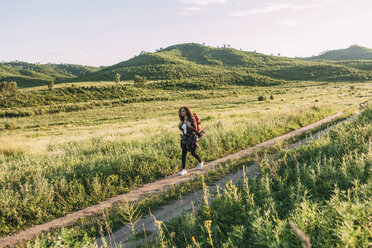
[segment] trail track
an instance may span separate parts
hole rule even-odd
[[[249,148],[204,164],[204,168],[201,170],[194,169],[188,170],[188,174],[184,176],[172,175],[161,180],[150,183],[133,190],[128,193],[116,196],[100,203],[79,211],[67,215],[44,224],[34,226],[19,233],[0,239],[0,247],[12,247],[19,243],[27,241],[45,232],[51,231],[55,229],[71,225],[79,219],[97,214],[119,202],[126,201],[134,202],[144,199],[146,195],[165,192],[169,187],[183,183],[205,174],[209,170],[216,168],[217,165],[226,161],[238,159],[251,154],[255,151],[272,145],[280,141],[282,141],[294,136],[298,136],[333,120],[344,113],[340,110],[338,113],[302,128],[264,142]],[[195,201],[202,192],[200,191],[195,194],[191,194],[182,200],[182,205],[178,202],[167,205],[154,214],[157,219],[164,221],[173,216],[178,215],[184,211],[191,208],[191,202]],[[124,227],[113,234],[117,242],[124,241],[131,237],[123,234],[129,233],[129,229],[124,229],[128,227]],[[235,181],[241,177],[242,173],[241,171],[218,181],[215,185],[224,185],[227,181],[231,180]],[[140,226],[145,225],[146,230],[151,230],[153,225],[153,219],[148,216],[144,216],[142,221],[138,223]],[[259,173],[257,163],[246,169],[247,175],[256,175]]]
[[[157,227],[154,220],[165,222],[173,217],[178,216],[188,211],[198,211],[199,207],[198,200],[203,200],[204,191],[202,189],[193,193],[187,194],[177,201],[163,206],[150,214],[143,216],[134,227],[139,232],[147,231],[147,241],[151,240],[153,237],[153,233],[157,231]],[[216,193],[218,188],[223,189],[228,182],[232,180],[232,184],[236,185],[245,176],[254,177],[260,174],[258,165],[261,162],[256,160],[254,164],[244,169],[229,175],[219,180],[208,186],[208,190],[210,194]],[[144,244],[146,240],[142,239],[133,242],[133,236],[129,226],[123,226],[111,235],[105,237],[106,242],[113,247],[135,247],[139,244]],[[293,149],[301,145],[306,145],[306,142],[312,139],[317,139],[337,125],[334,125],[318,132],[291,145],[284,149]],[[318,122],[305,127],[307,131],[318,126]],[[103,243],[101,237],[97,241],[98,246],[102,246]],[[356,114],[345,120],[342,123],[356,118]],[[282,136],[279,137],[272,140],[282,140]],[[331,116],[320,121],[323,121],[333,116]],[[243,151],[246,151],[256,147],[253,147]],[[268,143],[273,144],[269,139]],[[223,194],[222,190],[219,191]],[[295,131],[300,131],[300,129]]]

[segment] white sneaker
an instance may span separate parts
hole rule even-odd
[[[203,166],[204,162],[202,162],[198,164],[198,168],[199,170],[203,168]]]
[[[187,174],[187,170],[186,169],[182,169],[179,173],[180,176]]]

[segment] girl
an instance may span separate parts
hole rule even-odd
[[[204,163],[196,152],[197,147],[199,146],[198,141],[196,125],[196,121],[189,107],[181,107],[179,110],[179,114],[180,122],[178,126],[183,133],[181,136],[182,159],[182,169],[178,175],[184,175],[188,173],[185,168],[187,151],[190,151],[192,155],[197,159],[199,163],[198,165],[198,169],[202,169]]]

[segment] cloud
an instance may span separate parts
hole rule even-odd
[[[372,24],[372,20],[369,18],[349,18],[345,19],[336,19],[332,20],[327,24],[331,26],[345,27],[349,26],[354,27],[360,29],[364,29],[366,25],[370,25]]]
[[[43,52],[50,55],[66,56],[68,56],[72,54],[61,51],[51,50],[47,50]]]
[[[200,10],[200,7],[188,7],[190,8],[185,8],[186,11],[194,12]]]
[[[178,13],[181,15],[186,16],[187,16],[191,14],[191,12],[183,11]]]
[[[10,30],[0,30],[0,35],[9,36],[21,36],[21,33],[16,31]]]
[[[178,13],[181,15],[189,15],[194,12],[198,11],[202,8],[198,7],[191,7],[187,8],[184,8],[184,11]]]
[[[66,57],[68,56],[77,55],[82,56],[86,54],[81,50],[79,49],[74,49],[70,50],[45,50],[41,52],[48,54],[49,55],[58,56],[62,56]]]
[[[271,12],[280,10],[291,7],[291,5],[287,4],[270,4],[268,7],[264,8],[256,8],[249,10],[236,11],[228,15],[235,16],[243,16],[255,14]]]
[[[313,4],[301,5],[288,4],[280,3],[272,3],[267,6],[268,7],[260,8],[256,8],[248,10],[242,10],[233,12],[227,15],[234,16],[244,16],[257,14],[274,12],[287,9],[292,10],[299,10],[323,7],[336,2],[335,0],[326,0],[318,3]]]
[[[297,26],[298,22],[297,20],[289,19],[279,19],[281,20],[277,20],[277,22],[286,26],[288,26],[292,27]]]
[[[176,0],[176,1],[187,4],[195,5],[204,6],[215,3],[224,4],[228,2],[228,0]]]
[[[293,39],[293,36],[285,35],[283,36],[270,36],[265,38],[266,40],[271,41],[285,41]]]

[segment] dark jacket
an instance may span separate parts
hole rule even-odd
[[[187,119],[192,124],[189,126],[187,126],[187,132],[185,135],[183,132],[182,126],[178,128],[182,131],[181,140],[181,148],[182,146],[182,145],[186,145],[187,150],[190,151],[192,150],[190,149],[195,149],[199,146],[198,142],[197,129],[196,124],[196,120],[192,117]]]

